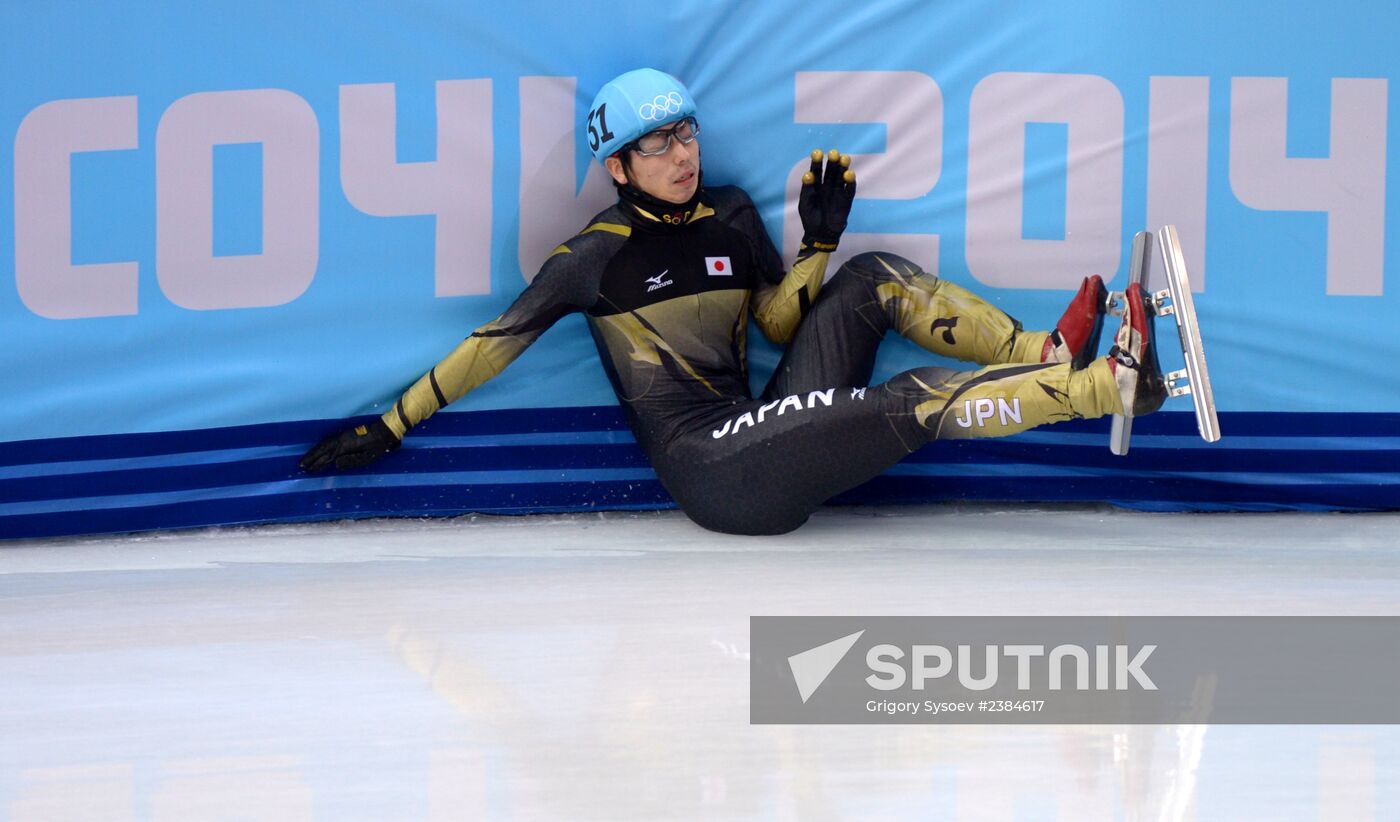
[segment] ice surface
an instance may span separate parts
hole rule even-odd
[[[0,543],[0,819],[938,819],[975,820],[1400,819],[1400,728],[1379,726],[753,726],[748,723],[748,617],[757,614],[1391,614],[1400,602],[1400,514],[1143,514],[1098,507],[826,509],[795,534],[773,538],[726,537],[703,532],[675,513],[360,522]]]

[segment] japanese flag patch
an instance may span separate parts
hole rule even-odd
[[[728,256],[723,256],[719,257],[705,257],[706,266],[709,276],[732,276],[732,265]]]

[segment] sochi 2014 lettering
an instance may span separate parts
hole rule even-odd
[[[712,438],[717,439],[733,434],[737,434],[741,428],[763,423],[769,412],[776,410],[775,416],[780,416],[789,410],[797,411],[810,410],[819,404],[828,407],[832,405],[835,388],[818,391],[812,391],[807,394],[805,407],[802,395],[793,395],[761,405],[757,411],[756,415],[752,412],[746,412],[736,418],[726,420],[723,427],[712,431]]]
[[[436,82],[437,154],[431,162],[398,162],[394,83],[341,85],[337,111],[318,110],[290,89],[200,91],[170,102],[149,135],[141,133],[137,96],[66,99],[42,103],[22,118],[14,137],[15,288],[29,312],[57,320],[137,314],[141,278],[137,260],[73,263],[73,191],[85,183],[71,160],[75,153],[154,151],[155,203],[153,222],[155,283],[171,303],[193,310],[270,307],[291,302],[306,292],[319,269],[324,189],[319,183],[324,117],[337,118],[339,189],[350,206],[375,217],[434,216],[434,296],[482,295],[491,292],[494,145],[492,79],[457,79]],[[1280,76],[1230,78],[1228,130],[1216,123],[1229,163],[1210,164],[1212,77],[1149,77],[1146,106],[1125,106],[1122,89],[1100,75],[998,72],[978,80],[968,100],[965,208],[950,218],[966,226],[964,256],[971,276],[988,285],[1016,288],[1070,288],[1086,274],[1115,275],[1121,263],[1125,171],[1144,178],[1147,224],[1174,222],[1184,237],[1194,287],[1204,290],[1207,189],[1223,185],[1253,210],[1325,212],[1325,294],[1383,295],[1388,81],[1384,78],[1332,78],[1328,157],[1292,157],[1287,153],[1289,80]],[[877,123],[886,127],[885,158],[862,171],[860,197],[922,204],[942,177],[944,96],[934,78],[916,71],[795,72],[794,123]],[[614,197],[606,171],[591,163],[581,190],[576,184],[574,77],[520,77],[520,164],[518,258],[528,280],[561,238]],[[216,255],[213,251],[214,147],[229,144],[261,145],[263,188],[261,251],[253,255]],[[1066,136],[1064,233],[1058,240],[1023,236],[1024,174],[1027,124],[1063,124]],[[881,247],[917,260],[936,275],[940,235],[907,232],[845,236],[846,247]],[[788,171],[785,214],[794,215],[805,157]],[[1127,132],[1146,134],[1145,163],[1124,162]],[[782,237],[790,260],[803,233],[795,216],[787,216]],[[1126,112],[1146,108],[1146,122],[1128,122]]]
[[[960,119],[968,128],[965,147],[954,143],[948,157],[966,152],[964,211],[949,212],[964,240],[967,271],[982,284],[1010,288],[1072,288],[1087,274],[1112,277],[1122,265],[1125,174],[1135,174],[1145,193],[1146,225],[1175,224],[1186,242],[1186,261],[1196,291],[1206,290],[1207,192],[1223,186],[1248,207],[1263,211],[1326,212],[1325,294],[1378,296],[1383,294],[1386,144],[1389,82],[1384,78],[1331,78],[1331,111],[1309,112],[1309,120],[1330,119],[1331,143],[1327,157],[1294,157],[1289,155],[1289,79],[1284,77],[1229,77],[1229,111],[1224,118],[1209,105],[1222,81],[1206,76],[1154,76],[1147,79],[1146,98],[1125,106],[1124,90],[1106,77],[1088,74],[997,72],[977,80]],[[936,80],[916,71],[796,72],[794,120],[799,123],[883,123],[886,151],[854,157],[861,170],[859,197],[890,201],[925,202],[940,180],[944,157],[944,98]],[[1027,129],[1035,124],[1064,126],[1063,233],[1059,238],[1029,237],[1024,229]],[[934,233],[848,233],[841,239],[846,248],[882,248],[911,258],[936,275],[942,237]],[[793,205],[809,162],[804,158],[789,167],[782,247],[790,260],[803,233]],[[1145,160],[1136,165],[1125,150],[1125,133],[1145,136]],[[1208,157],[1213,145],[1228,147],[1228,165]],[[1127,119],[1133,110],[1146,110],[1145,122]]]
[[[198,92],[177,99],[166,108],[155,127],[155,281],[166,298],[184,308],[198,310],[271,307],[294,301],[308,289],[320,265],[321,205],[321,126],[316,110],[302,97],[284,88]],[[435,215],[435,296],[490,294],[492,215],[492,80],[440,80],[436,85],[438,140],[435,161],[398,162],[394,83],[344,85],[339,88],[339,185],[349,205],[372,216]],[[34,314],[55,320],[138,314],[139,263],[135,260],[73,264],[71,248],[73,229],[73,155],[82,152],[132,151],[150,145],[138,130],[137,96],[53,100],[31,110],[20,123],[15,138],[15,281],[22,302]],[[258,144],[262,158],[261,250],[257,254],[217,255],[214,250],[214,147],[229,144]]]

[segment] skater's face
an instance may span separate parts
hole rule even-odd
[[[629,149],[627,165],[617,156],[607,158],[605,164],[614,179],[620,184],[630,183],[643,192],[668,203],[683,204],[691,199],[699,185],[700,171],[700,149],[697,137],[693,137],[688,144],[673,136],[668,147],[662,154],[647,156]],[[678,121],[663,125],[658,131],[667,132],[677,125]]]

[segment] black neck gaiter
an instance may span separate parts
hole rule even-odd
[[[702,201],[703,187],[703,172],[699,177],[695,193],[687,202],[679,204],[661,200],[646,193],[630,184],[621,184],[614,181],[620,199],[636,210],[655,217],[659,227],[675,228],[684,225],[693,215],[697,205]],[[652,223],[643,216],[647,223]]]

